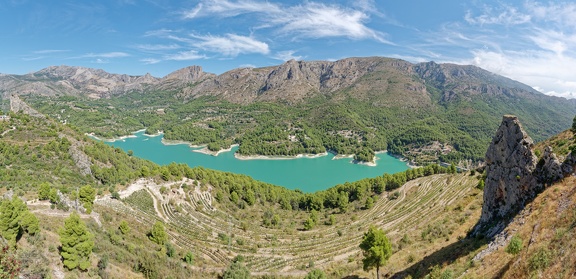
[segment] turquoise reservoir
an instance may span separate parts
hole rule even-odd
[[[152,137],[144,135],[143,131],[134,133],[135,137],[131,137],[107,143],[112,146],[121,148],[125,151],[132,150],[135,156],[149,160],[161,165],[166,165],[172,162],[187,164],[191,167],[200,166],[212,169],[249,175],[255,179],[292,189],[299,189],[305,192],[313,192],[326,189],[338,184],[355,181],[365,178],[380,176],[386,173],[394,174],[405,170],[409,168],[406,163],[386,153],[377,154],[376,166],[370,166],[358,164],[353,164],[351,158],[335,159],[333,154],[314,158],[274,159],[260,159],[242,160],[235,158],[234,153],[239,147],[233,147],[231,151],[220,153],[217,157],[192,151],[195,149],[186,144],[166,145],[162,143],[162,135]]]

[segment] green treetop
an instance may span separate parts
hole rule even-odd
[[[25,231],[30,234],[35,234],[40,231],[38,219],[33,214],[29,212],[27,206],[22,200],[15,196],[11,200],[5,199],[0,203],[0,235],[8,241],[11,246],[15,246],[17,241]]]
[[[364,235],[364,237],[359,247],[363,250],[364,255],[363,264],[363,268],[367,271],[374,267],[376,267],[377,278],[379,278],[379,268],[384,265],[390,257],[392,253],[392,249],[391,244],[389,240],[382,229],[378,229],[373,226],[371,226],[368,231]]]
[[[90,185],[86,185],[86,186],[81,187],[79,191],[79,199],[82,203],[83,207],[86,209],[86,213],[90,214],[92,210],[96,194],[96,190],[92,187]]]
[[[149,239],[156,243],[160,245],[164,245],[166,242],[168,238],[168,236],[164,229],[164,227],[160,221],[156,221],[156,222],[153,226],[149,234]]]
[[[70,270],[77,268],[81,270],[87,270],[90,266],[90,257],[94,244],[93,235],[88,231],[86,226],[77,213],[75,211],[65,220],[64,227],[59,230],[61,246],[61,255],[63,260],[64,266]]]

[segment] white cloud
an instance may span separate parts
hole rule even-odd
[[[252,64],[243,64],[238,66],[240,67],[238,68],[256,68],[256,66]]]
[[[191,19],[196,17],[202,8],[203,7],[202,3],[199,3],[194,9],[182,12],[182,14],[183,18],[187,19]]]
[[[204,0],[193,9],[182,13],[184,18],[189,19],[208,16],[233,17],[245,14],[257,13],[253,20],[261,22],[258,28],[274,28],[279,34],[301,38],[346,37],[352,39],[373,39],[385,43],[391,43],[384,38],[384,34],[368,27],[364,24],[369,20],[369,14],[364,10],[370,7],[372,1],[360,1],[360,9],[355,10],[339,6],[313,2],[306,2],[300,5],[288,6],[267,2],[248,0],[228,1]]]
[[[221,0],[206,0],[198,4],[194,9],[182,13],[184,18],[189,19],[201,16],[218,15],[224,17],[231,17],[247,13],[257,13],[278,14],[283,13],[279,5],[268,2],[262,2],[246,0],[235,1]]]
[[[144,58],[139,60],[142,62],[144,62],[144,64],[156,64],[160,62],[162,62],[162,60],[161,59],[149,58]]]
[[[327,6],[323,4],[312,3],[308,3],[304,6],[300,6],[293,8],[292,12],[288,13],[284,16],[274,18],[271,22],[281,25],[280,32],[287,34],[293,34],[297,37],[310,38],[337,37],[347,37],[353,39],[364,39],[368,38],[377,40],[381,42],[387,42],[382,34],[367,27],[364,23],[369,17],[363,12],[359,11],[345,10],[335,6]]]
[[[565,27],[576,28],[576,20],[574,20],[576,17],[576,3],[561,2],[557,3],[551,1],[546,4],[543,4],[539,2],[531,1],[527,1],[524,6],[528,12],[532,14],[532,16],[538,19],[555,23]]]
[[[91,63],[101,64],[105,64],[109,63],[109,60],[107,59],[97,58],[99,59],[96,59],[90,62],[93,62]]]
[[[205,58],[205,56],[200,54],[196,51],[195,50],[191,50],[189,51],[185,51],[179,52],[175,54],[172,54],[164,56],[164,60],[187,61],[185,60],[195,60]]]
[[[223,55],[233,57],[239,54],[253,53],[268,54],[270,50],[268,44],[257,40],[251,37],[244,36],[233,34],[227,34],[224,36],[213,36],[209,35],[205,36],[193,35],[191,36],[199,41],[192,44],[195,46],[206,51],[219,53]]]
[[[33,61],[43,59],[47,57],[43,56],[34,56],[32,57],[26,57],[22,58],[22,60],[27,61]]]
[[[106,53],[88,53],[84,55],[80,56],[80,58],[118,58],[131,56],[127,53],[121,52],[108,52]]]
[[[70,50],[58,50],[52,49],[49,49],[45,50],[41,50],[33,51],[34,54],[51,54],[56,53],[67,52]]]
[[[296,52],[292,50],[289,50],[285,51],[281,51],[276,53],[272,58],[283,61],[296,60],[302,60],[303,56],[299,56],[294,55]]]
[[[471,24],[484,25],[488,24],[509,25],[515,25],[527,23],[531,21],[531,15],[525,14],[519,11],[514,7],[508,6],[500,7],[496,9],[488,6],[486,6],[484,10],[484,14],[477,16],[473,16],[470,11],[466,13],[465,18],[466,21]]]
[[[136,48],[143,51],[159,51],[174,50],[179,49],[182,47],[180,45],[174,44],[139,44],[141,45],[136,45]]]

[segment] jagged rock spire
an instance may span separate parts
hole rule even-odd
[[[500,126],[489,147],[486,154],[486,177],[484,193],[484,200],[480,225],[485,224],[496,223],[500,220],[505,219],[516,213],[527,201],[532,199],[540,189],[533,173],[536,168],[537,157],[532,152],[533,141],[523,129],[516,116],[509,115],[505,115]]]

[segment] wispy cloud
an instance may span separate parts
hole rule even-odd
[[[270,52],[268,44],[257,40],[251,37],[243,36],[235,34],[227,34],[224,36],[215,36],[209,35],[205,36],[195,35],[191,36],[199,41],[192,44],[201,49],[222,54],[226,56],[236,56],[239,54],[254,53],[267,54]]]
[[[269,2],[264,2],[245,0],[236,1],[220,0],[205,0],[200,3],[194,8],[190,10],[182,12],[183,17],[186,19],[191,19],[197,17],[215,15],[223,17],[231,17],[247,13],[283,14],[284,13],[278,4],[274,4]]]
[[[176,44],[141,44],[134,46],[138,49],[142,51],[159,51],[174,50],[182,48],[180,45]]]
[[[162,60],[161,59],[149,58],[145,58],[138,60],[142,62],[145,64],[156,64],[162,62]]]
[[[210,16],[223,17],[233,17],[248,14],[259,14],[253,18],[260,23],[253,28],[272,28],[280,35],[291,36],[296,39],[311,38],[344,37],[356,40],[363,39],[373,39],[383,43],[391,43],[385,39],[385,34],[367,27],[365,23],[370,19],[369,14],[365,11],[370,5],[371,1],[363,1],[358,9],[347,8],[340,6],[314,2],[306,2],[300,5],[286,6],[269,2],[246,0],[231,1],[227,0],[218,1],[214,0],[204,0],[193,9],[182,12],[182,18],[187,19]]]
[[[272,58],[283,61],[296,60],[301,60],[303,57],[304,56],[294,55],[296,52],[292,50],[288,50],[286,51],[281,51],[276,53]]]
[[[107,59],[98,58],[96,59],[91,61],[92,63],[101,64],[108,64],[110,61]]]
[[[238,68],[256,68],[256,66],[252,64],[243,64],[238,66],[240,67]]]
[[[471,24],[486,25],[492,24],[503,25],[515,25],[527,23],[531,21],[531,15],[523,13],[519,11],[515,7],[509,6],[500,7],[496,8],[488,6],[485,6],[482,14],[476,16],[472,14],[472,12],[468,11],[465,16],[466,21]]]
[[[185,51],[174,54],[163,56],[164,60],[173,60],[177,61],[194,60],[205,58],[205,56],[200,54],[196,51],[195,50],[191,50],[189,51]]]
[[[127,53],[123,52],[107,52],[105,53],[89,53],[82,55],[76,58],[118,58],[131,56]]]
[[[33,61],[43,59],[47,57],[44,56],[33,56],[29,57],[23,57],[22,60],[25,61]]]
[[[47,49],[45,50],[40,50],[34,51],[31,53],[38,54],[51,54],[56,53],[69,52],[69,50],[61,50],[51,49]]]

